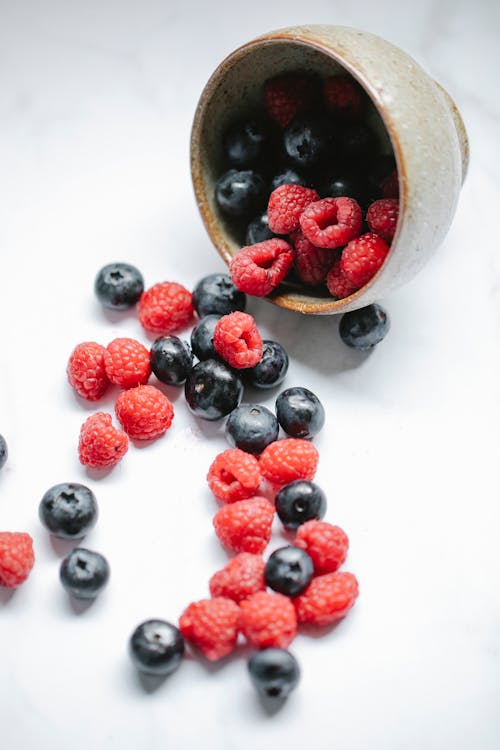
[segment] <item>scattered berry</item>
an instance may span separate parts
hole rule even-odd
[[[98,506],[93,492],[86,486],[76,483],[62,483],[53,486],[45,492],[39,506],[39,517],[42,523],[49,532],[57,537],[67,539],[76,539],[85,536],[96,523],[98,515]]]
[[[193,315],[192,294],[181,284],[174,282],[163,282],[154,285],[144,292],[140,298],[138,311],[140,323],[145,330],[154,334],[163,335],[171,334],[189,323]]]
[[[191,333],[191,344],[192,350],[196,357],[201,361],[208,359],[218,359],[219,356],[215,349],[213,340],[215,328],[221,316],[213,314],[204,316]]]
[[[302,593],[308,586],[312,578],[314,570],[311,558],[307,552],[295,546],[287,546],[273,551],[266,564],[264,573],[266,585],[276,591],[290,597],[294,597]]]
[[[119,462],[128,449],[128,438],[126,434],[112,425],[112,419],[110,414],[99,412],[90,416],[81,427],[78,447],[80,463],[85,466],[98,469],[111,467]]]
[[[341,338],[344,343],[352,348],[362,351],[366,351],[372,348],[382,341],[389,330],[390,326],[390,322],[386,312],[382,307],[376,304],[372,304],[363,308],[344,314],[340,320],[339,331]]]
[[[334,572],[342,565],[346,558],[349,545],[348,537],[340,527],[318,520],[311,520],[299,526],[294,544],[298,547],[308,552],[313,563],[316,575]]]
[[[154,619],[141,623],[133,632],[129,641],[129,654],[135,666],[140,672],[154,676],[163,676],[168,675],[175,671],[179,666],[185,651],[184,639],[179,629],[170,623],[162,620]]]
[[[322,191],[325,197],[330,197],[334,198],[343,197],[348,197],[355,200],[361,206],[365,206],[368,200],[368,192],[366,182],[363,175],[355,173],[348,173],[342,176],[338,176],[326,182]]]
[[[315,246],[306,239],[301,230],[298,230],[291,235],[291,240],[295,251],[294,262],[294,266],[297,277],[305,284],[309,286],[315,286],[325,283],[326,277],[334,262],[336,257],[336,251],[331,249],[319,248]]]
[[[377,235],[372,233],[367,233],[350,241],[344,249],[342,253],[341,262],[341,269],[348,282],[358,289],[366,284],[382,266],[389,251],[389,247],[383,239]]]
[[[248,553],[240,553],[230,560],[222,569],[218,571],[210,578],[209,585],[210,592],[212,597],[223,597],[231,599],[238,603],[252,595],[258,591],[265,590],[264,571],[265,564],[261,556]]]
[[[383,198],[392,198],[399,199],[399,178],[398,174],[397,169],[394,169],[384,181],[382,186]]]
[[[341,261],[339,258],[333,265],[327,275],[326,282],[328,289],[335,299],[343,299],[351,295],[357,289],[349,283],[344,275],[341,266]]]
[[[363,96],[361,88],[354,80],[351,76],[337,75],[326,79],[324,83],[324,96],[327,107],[330,113],[337,117],[351,120],[357,118],[361,114],[363,107]]]
[[[216,352],[233,368],[242,369],[255,366],[261,360],[263,349],[262,339],[252,316],[243,312],[235,312],[224,316],[216,323],[213,340]]]
[[[287,234],[298,229],[300,222],[299,220],[302,213],[309,204],[319,199],[319,195],[315,190],[296,184],[285,184],[273,191],[270,196],[267,210],[269,227],[271,231],[277,234]]]
[[[193,305],[196,312],[200,318],[208,315],[215,314],[219,316],[228,314],[237,311],[244,311],[246,304],[246,296],[234,286],[229,275],[221,273],[215,273],[201,279],[197,284],[193,292],[192,299]]]
[[[115,409],[117,418],[122,427],[130,438],[136,440],[148,440],[157,438],[164,434],[171,425],[174,415],[174,409],[169,399],[159,390],[153,386],[143,385],[122,392],[116,402]]]
[[[370,231],[378,235],[387,241],[390,242],[394,236],[398,219],[399,207],[398,199],[390,198],[376,201],[369,206],[367,213],[366,218]]]
[[[314,437],[323,427],[325,419],[324,409],[320,401],[314,393],[304,387],[292,387],[280,393],[276,401],[276,412],[277,418],[285,433],[293,437],[307,439]]]
[[[210,488],[215,497],[225,503],[231,503],[251,497],[255,494],[259,487],[261,479],[261,474],[258,460],[252,455],[237,448],[230,448],[219,454],[212,463],[207,474],[207,480]]]
[[[150,363],[150,353],[146,347],[136,340],[129,338],[115,338],[106,348],[104,355],[105,370],[109,381],[123,388],[129,388],[144,384],[148,381],[151,372]]]
[[[299,623],[323,626],[328,625],[343,617],[354,604],[358,594],[358,583],[354,575],[349,572],[335,572],[313,578],[305,592],[294,599],[294,603]]]
[[[271,183],[271,191],[273,191],[280,187],[284,185],[291,184],[307,186],[307,181],[299,173],[292,169],[287,168],[282,171],[278,173],[272,178]]]
[[[254,166],[267,156],[274,141],[275,132],[268,121],[261,119],[253,119],[234,122],[226,132],[223,139],[223,145],[226,156],[232,165],[239,168],[245,168]]]
[[[59,573],[62,585],[73,597],[80,599],[94,599],[107,584],[110,573],[109,565],[106,559],[99,553],[83,548],[74,548],[61,562]]]
[[[233,256],[229,267],[232,279],[238,289],[254,296],[265,296],[274,290],[283,280],[292,266],[293,260],[293,250],[286,240],[276,238],[250,246],[244,247]]]
[[[225,432],[226,437],[231,446],[255,455],[259,455],[267,445],[277,440],[279,431],[279,425],[275,415],[265,407],[255,404],[243,403],[230,414],[226,423]]]
[[[5,439],[1,434],[0,437],[0,469],[2,469],[6,462],[8,457],[8,448],[7,443]]]
[[[274,238],[276,235],[271,231],[269,227],[267,211],[257,216],[248,224],[245,241],[247,247]]]
[[[337,143],[337,152],[339,156],[346,165],[350,167],[354,164],[360,167],[364,165],[369,157],[376,149],[376,139],[373,131],[369,127],[362,123],[350,123],[336,129]]]
[[[245,377],[248,383],[253,386],[258,388],[267,389],[272,388],[280,384],[286,376],[289,364],[289,358],[284,348],[277,342],[267,340],[263,340],[263,353],[260,362],[252,368],[245,371]]]
[[[150,363],[151,369],[155,376],[162,382],[169,385],[180,385],[184,383],[193,365],[193,358],[191,350],[188,344],[180,339],[176,336],[171,335],[158,338],[153,343],[150,354]]]
[[[229,654],[235,648],[238,632],[238,626],[240,610],[237,604],[229,598],[217,597],[192,603],[188,606],[179,619],[179,627],[184,637],[200,649],[209,660],[217,660]]]
[[[273,484],[282,486],[298,479],[305,479],[312,480],[315,474],[319,457],[318,451],[309,441],[295,438],[281,439],[266,447],[260,458],[260,464],[262,475]]]
[[[29,534],[20,532],[0,532],[0,586],[11,588],[15,588],[24,582],[28,577],[35,561],[33,547],[33,540]]]
[[[305,237],[316,247],[329,248],[335,248],[344,245],[354,238],[358,236],[362,225],[362,214],[358,203],[353,199],[345,197],[338,198],[325,198],[310,204],[300,216],[300,226]]]
[[[317,90],[316,79],[309,75],[293,72],[279,75],[267,80],[264,86],[264,103],[269,116],[283,128],[297,115],[312,108],[317,98]]]
[[[300,670],[296,659],[291,653],[284,649],[268,648],[255,652],[248,661],[248,671],[251,679],[258,693],[268,699],[285,700],[299,682],[300,676]]]
[[[276,511],[282,523],[287,529],[294,530],[310,520],[322,518],[326,512],[326,496],[319,486],[309,480],[295,480],[281,488],[275,498]]]
[[[106,351],[104,347],[94,342],[85,342],[78,345],[71,354],[67,367],[67,374],[69,383],[79,396],[91,401],[100,399],[110,384],[106,373],[104,356]]]
[[[195,365],[189,374],[185,384],[185,396],[189,407],[196,416],[211,421],[219,419],[225,416],[238,406],[242,398],[243,392],[243,385],[239,377],[225,364],[213,359],[208,359]]]
[[[138,301],[144,289],[144,283],[142,275],[138,269],[132,265],[125,263],[112,263],[103,267],[96,276],[94,287],[95,294],[103,306],[110,309],[119,311],[127,309],[135,305]]]
[[[270,593],[262,591],[255,594],[240,603],[240,627],[241,631],[249,643],[261,649],[270,647],[287,648],[294,638],[297,630],[297,621],[294,607],[289,598],[278,593]]]
[[[321,115],[313,114],[304,114],[297,117],[287,126],[284,132],[284,148],[291,162],[299,168],[306,170],[319,166],[329,155],[332,148],[334,136],[331,124],[327,118]]]
[[[256,214],[259,209],[264,206],[267,195],[266,185],[262,177],[254,171],[250,170],[239,171],[235,169],[231,169],[222,175],[218,180],[215,187],[215,196],[217,204],[224,214],[234,217],[248,217]]]
[[[216,534],[224,547],[236,553],[245,552],[260,554],[264,551],[271,537],[271,529],[275,511],[273,504],[263,497],[255,497],[251,499],[243,500],[222,506],[214,517],[213,522]]]

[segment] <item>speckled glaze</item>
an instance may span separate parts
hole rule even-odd
[[[409,55],[383,39],[372,34],[347,27],[315,25],[287,28],[266,34],[244,45],[229,55],[214,72],[202,93],[194,118],[191,141],[191,168],[196,197],[205,226],[218,252],[228,263],[240,246],[234,232],[220,213],[214,201],[214,185],[222,171],[221,134],[231,119],[260,105],[262,83],[269,77],[285,71],[301,69],[312,70],[326,76],[345,70],[356,78],[370,96],[374,106],[369,119],[382,138],[389,138],[397,161],[400,189],[400,215],[396,233],[387,260],[370,282],[348,298],[336,301],[330,296],[285,282],[269,299],[276,304],[298,312],[314,314],[328,314],[344,312],[364,306],[380,299],[415,276],[443,239],[451,223],[468,164],[468,140],[461,117],[451,97]]]

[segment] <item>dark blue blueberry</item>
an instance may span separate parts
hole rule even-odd
[[[314,570],[312,559],[306,551],[294,546],[287,546],[275,550],[269,558],[265,566],[264,576],[266,585],[278,592],[290,597],[295,597],[301,594],[308,586],[312,578]]]
[[[246,295],[236,288],[228,274],[220,273],[215,273],[205,277],[198,282],[193,292],[192,299],[195,310],[200,318],[210,314],[225,315],[237,311],[244,311],[246,306]]]
[[[390,321],[384,309],[377,304],[373,304],[366,307],[346,313],[342,317],[340,321],[339,330],[342,341],[348,346],[360,351],[366,351],[377,345],[385,336],[389,330],[390,326]]]
[[[61,483],[50,488],[44,495],[39,506],[39,516],[42,523],[54,536],[69,539],[82,538],[96,524],[98,513],[98,506],[94,495],[90,489],[83,485],[76,483]]]
[[[220,315],[205,315],[191,333],[191,347],[194,354],[200,360],[217,359],[220,358],[214,348],[213,341],[214,331],[217,323],[222,316]]]
[[[94,599],[108,582],[110,573],[109,565],[105,557],[98,553],[84,548],[74,548],[61,562],[59,574],[62,585],[73,597],[81,599]]]
[[[284,142],[285,150],[290,160],[298,167],[307,170],[317,166],[328,156],[331,151],[334,137],[333,129],[329,120],[323,116],[309,114],[296,117],[286,128],[284,132]]]
[[[340,160],[351,166],[353,162],[358,163],[367,159],[376,148],[376,137],[373,131],[367,125],[360,123],[352,123],[337,128],[336,135],[336,151]]]
[[[279,394],[276,401],[276,414],[279,422],[284,431],[293,438],[310,439],[321,430],[325,421],[325,414],[323,406],[315,394],[303,387],[292,387]]]
[[[216,201],[222,212],[229,216],[236,217],[248,217],[255,214],[266,202],[268,191],[263,178],[257,173],[250,170],[240,171],[232,169],[222,175],[216,183],[215,192]]]
[[[193,362],[193,358],[191,350],[188,344],[175,336],[170,335],[157,338],[152,345],[150,359],[152,371],[161,382],[171,385],[179,385],[185,382],[186,378],[192,367]]]
[[[259,363],[252,368],[248,368],[245,372],[246,379],[249,384],[259,388],[271,388],[281,383],[284,379],[288,371],[289,359],[285,349],[277,342],[267,340],[263,340],[263,354]]]
[[[95,294],[104,307],[115,310],[125,310],[135,305],[138,301],[144,289],[144,283],[142,275],[138,269],[130,264],[122,263],[112,263],[103,267],[97,275],[94,285]]]
[[[179,629],[170,623],[162,620],[152,619],[142,623],[134,630],[129,641],[129,654],[136,668],[143,673],[154,676],[165,676],[170,674],[178,668],[184,654],[185,646],[184,639]]]
[[[369,200],[369,189],[366,182],[366,179],[356,174],[341,176],[326,181],[322,190],[323,197],[347,197],[352,198],[358,202],[364,208]]]
[[[294,656],[286,650],[277,648],[267,648],[254,653],[248,661],[248,671],[253,684],[259,694],[267,699],[285,700],[299,682],[300,676],[300,671],[298,663]]]
[[[7,444],[5,439],[1,434],[0,437],[0,470],[4,466],[7,460],[8,456],[8,449]]]
[[[307,187],[308,181],[297,172],[291,168],[287,168],[274,176],[271,181],[271,191],[273,191],[279,187],[286,184],[295,184],[305,186]]]
[[[267,212],[265,212],[252,220],[249,224],[247,228],[245,241],[247,245],[251,245],[265,241],[277,236],[269,228]]]
[[[275,498],[276,511],[282,523],[287,529],[294,530],[307,521],[322,519],[326,512],[326,496],[319,486],[308,480],[296,480],[282,487]]]
[[[271,123],[262,119],[241,120],[232,124],[226,132],[223,139],[223,146],[225,154],[232,165],[239,168],[246,168],[254,166],[260,162],[271,152],[276,136],[276,130]]]
[[[274,414],[265,407],[254,404],[243,403],[229,415],[225,429],[226,438],[231,446],[239,448],[244,451],[256,455],[260,454],[266,446],[277,440],[279,431],[279,424]]]
[[[211,421],[219,419],[227,415],[235,409],[241,401],[243,394],[243,385],[240,379],[228,366],[221,362],[213,359],[208,359],[197,364],[191,371],[185,383],[185,396],[189,407],[196,416]]]

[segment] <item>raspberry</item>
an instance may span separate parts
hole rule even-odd
[[[128,449],[128,438],[125,433],[113,427],[111,417],[108,413],[99,412],[90,416],[81,427],[79,441],[79,459],[82,464],[91,468],[104,468],[111,467],[118,463]]]
[[[273,484],[281,486],[298,479],[312,480],[315,474],[319,458],[318,450],[308,440],[293,438],[279,440],[271,444],[264,449],[259,461],[262,475]]]
[[[27,579],[34,564],[33,540],[29,534],[20,532],[0,532],[0,586],[11,588],[15,588]]]
[[[233,558],[220,570],[211,577],[209,584],[210,592],[213,597],[228,597],[238,603],[259,591],[265,590],[264,571],[265,564],[263,559],[258,555],[247,553],[241,553]]]
[[[243,500],[223,506],[216,514],[213,521],[216,534],[224,547],[236,553],[247,552],[258,554],[263,552],[271,537],[271,529],[275,511],[273,504],[263,497],[254,497],[250,499]]]
[[[369,206],[366,217],[367,222],[371,232],[375,233],[387,241],[391,241],[395,233],[398,218],[399,208],[398,200],[394,198],[388,198],[375,201]]]
[[[153,386],[141,385],[121,393],[116,402],[115,409],[118,420],[129,437],[136,440],[147,440],[157,438],[164,434],[171,424],[174,416],[174,409],[168,398],[159,390]]]
[[[237,311],[222,317],[217,323],[214,330],[213,342],[216,352],[232,367],[236,369],[242,369],[255,366],[262,359],[263,348],[262,339],[252,316],[246,313]]]
[[[111,382],[123,388],[129,388],[144,384],[148,381],[150,374],[150,354],[147,348],[139,342],[130,338],[115,338],[106,348],[104,355],[104,360],[107,376]]]
[[[239,613],[239,607],[233,600],[222,597],[211,598],[192,603],[185,609],[179,620],[179,627],[183,636],[200,649],[209,660],[217,660],[229,654],[235,647],[238,633]]]
[[[163,282],[152,286],[141,295],[138,308],[139,320],[145,330],[157,334],[164,335],[172,333],[186,325],[191,319],[193,315],[192,294],[183,286],[175,282]]]
[[[290,236],[295,251],[294,268],[299,279],[305,284],[312,286],[316,286],[325,282],[329,270],[334,262],[336,254],[334,250],[316,247],[305,238],[301,230],[298,230]]]
[[[295,637],[297,630],[297,621],[295,609],[291,601],[288,597],[278,593],[258,592],[240,603],[240,627],[241,631],[249,643],[259,648],[275,647],[280,648],[287,648]]]
[[[293,251],[289,244],[283,239],[274,238],[251,246],[243,247],[232,259],[229,267],[233,283],[241,291],[254,296],[265,296],[275,289],[283,280],[292,266],[293,260]]]
[[[354,199],[346,197],[326,198],[312,203],[305,209],[300,218],[300,224],[303,234],[313,245],[323,248],[334,248],[344,245],[360,234],[362,223],[362,213],[358,204]]]
[[[299,113],[309,110],[314,106],[317,95],[316,81],[313,77],[297,73],[286,73],[267,80],[264,85],[264,103],[269,116],[283,128]]]
[[[98,400],[104,393],[109,383],[105,368],[104,360],[105,348],[99,344],[94,342],[85,342],[78,345],[73,351],[69,359],[67,370],[68,381],[78,395],[88,400],[93,401]]]
[[[351,573],[339,571],[319,576],[313,579],[304,593],[293,599],[299,623],[310,624],[322,626],[330,624],[343,617],[353,605],[358,595],[358,583],[356,577]]]
[[[348,537],[341,528],[320,520],[309,520],[298,528],[294,545],[308,552],[313,561],[316,574],[322,574],[334,572],[345,561],[349,545]]]
[[[357,117],[361,114],[363,107],[363,102],[362,91],[359,85],[349,76],[338,75],[326,79],[324,83],[324,96],[326,103],[327,109],[336,116],[346,119],[353,119]]]
[[[382,186],[382,190],[384,198],[399,198],[399,181],[397,169],[394,169],[390,174],[384,181]]]
[[[369,281],[382,265],[389,251],[389,247],[384,240],[377,235],[372,233],[366,233],[348,243],[348,245],[344,248],[340,262],[342,271],[348,282],[356,288],[360,288]]]
[[[338,299],[342,299],[348,296],[354,292],[356,288],[348,282],[342,271],[340,258],[332,266],[327,276],[326,281],[327,286],[331,294]]]
[[[261,473],[258,460],[254,456],[239,449],[235,448],[225,450],[215,458],[208,471],[207,478],[209,486],[215,497],[226,503],[230,503],[248,498],[254,495],[261,483]]]
[[[268,217],[268,224],[271,231],[277,234],[287,234],[298,229],[300,222],[300,216],[306,207],[311,203],[319,200],[319,195],[315,190],[296,184],[284,184],[273,191],[270,196],[269,200],[267,213]]]

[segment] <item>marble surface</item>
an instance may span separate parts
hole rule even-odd
[[[221,750],[282,747],[351,750],[494,750],[500,745],[498,478],[500,327],[500,261],[493,222],[500,200],[499,4],[492,2],[355,2],[317,0],[268,3],[86,2],[0,2],[0,244],[2,256],[2,345],[0,349],[0,431],[9,439],[10,459],[0,476],[0,528],[29,531],[34,537],[38,562],[29,581],[15,593],[0,592],[0,728],[2,745],[12,750],[211,748]],[[188,166],[188,133],[197,98],[210,72],[229,51],[256,34],[283,25],[318,22],[354,25],[378,33],[406,49],[454,96],[464,115],[473,148],[470,169],[453,226],[437,255],[412,283],[383,302],[393,320],[390,335],[371,356],[355,355],[339,343],[336,318],[302,318],[257,301],[249,305],[264,332],[286,345],[292,360],[287,383],[311,387],[325,403],[329,422],[317,441],[322,457],[317,477],[329,496],[328,519],[344,527],[352,540],[346,568],[358,575],[362,594],[350,616],[320,639],[300,634],[292,647],[304,670],[300,687],[282,710],[272,716],[260,706],[247,680],[243,657],[210,667],[190,657],[173,677],[154,689],[140,681],[126,658],[127,636],[140,620],[157,615],[174,621],[188,601],[206,596],[208,576],[226,559],[210,528],[215,504],[203,481],[206,468],[225,442],[218,426],[197,423],[175,393],[176,421],[167,437],[142,449],[132,449],[120,466],[103,479],[88,475],[77,463],[75,445],[80,425],[91,409],[78,404],[64,381],[67,353],[82,339],[110,340],[118,335],[144,337],[134,316],[104,315],[91,294],[94,274],[106,262],[117,259],[140,265],[148,283],[174,278],[190,286],[202,275],[223,267],[205,234],[194,204]],[[45,488],[62,480],[86,481],[97,494],[102,516],[84,544],[106,554],[113,570],[109,589],[88,609],[73,607],[58,583],[58,563],[70,545],[51,540],[37,521],[37,507]]]

